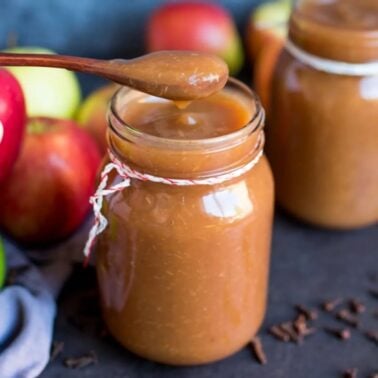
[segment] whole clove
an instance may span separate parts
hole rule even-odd
[[[358,328],[359,324],[359,322],[356,316],[351,313],[350,312],[350,311],[346,309],[341,309],[337,314],[337,319],[338,319],[344,322],[353,327]]]
[[[300,343],[303,339],[296,331],[293,322],[285,322],[280,325],[280,328],[289,335],[291,341],[298,343]]]
[[[256,337],[252,339],[251,344],[254,355],[258,362],[263,365],[267,364],[268,361],[261,342],[260,338],[257,335]]]
[[[97,356],[94,351],[92,351],[87,354],[77,357],[70,357],[65,359],[64,361],[64,365],[69,368],[74,369],[80,369],[89,366],[98,362]]]
[[[344,301],[340,298],[336,298],[336,299],[325,301],[322,305],[323,310],[327,312],[331,312],[335,310],[337,306],[338,306]]]
[[[295,319],[293,324],[295,329],[298,334],[302,334],[306,332],[305,330],[307,329],[307,323],[305,315],[301,314],[299,314],[296,319]]]
[[[54,341],[52,345],[52,346],[50,354],[50,361],[53,361],[63,352],[64,348],[64,342],[58,341]]]
[[[306,318],[303,314],[299,314],[293,323],[294,328],[298,334],[299,336],[303,338],[314,333],[315,331],[315,329],[313,328],[309,328],[307,323]]]
[[[350,302],[350,308],[353,313],[357,314],[361,314],[365,312],[366,311],[366,307],[363,303],[356,299],[352,299]]]
[[[304,315],[308,321],[315,320],[318,318],[318,312],[314,309],[309,309],[305,307],[302,305],[296,305],[295,307],[296,309],[299,313]]]
[[[271,334],[281,341],[285,342],[289,342],[290,340],[290,335],[289,335],[278,325],[273,325],[269,330]]]
[[[370,340],[374,342],[378,345],[378,331],[368,331],[366,332],[365,333],[366,337]]]
[[[292,342],[301,343],[305,337],[310,335],[314,333],[316,329],[308,326],[308,320],[309,314],[305,315],[306,314],[300,311],[296,318],[292,321],[288,321],[277,325],[272,326],[269,330],[270,333],[279,340],[285,342],[294,341]],[[311,315],[312,319],[315,315]]]
[[[348,340],[351,338],[351,334],[350,330],[346,328],[340,329],[336,328],[326,327],[325,329],[328,333],[333,335],[342,340]]]
[[[346,378],[357,378],[358,370],[359,369],[353,368],[351,369],[347,369],[349,370],[345,371],[343,377]]]

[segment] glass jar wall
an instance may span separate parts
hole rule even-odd
[[[250,112],[247,124],[240,128],[216,137],[190,139],[175,139],[152,135],[155,124],[143,131],[134,124],[128,124],[133,110],[130,104],[136,101],[140,105],[159,100],[124,87],[114,97],[109,117],[109,141],[111,149],[118,159],[141,172],[179,179],[209,179],[239,171],[252,161],[256,162],[253,168],[221,183],[206,185],[178,186],[131,179],[130,187],[106,198],[103,211],[109,223],[107,228],[99,237],[97,248],[97,270],[105,322],[115,338],[128,349],[146,358],[165,363],[179,365],[207,363],[230,355],[246,345],[261,325],[265,312],[267,292],[273,207],[273,183],[268,162],[261,154],[264,143],[263,123],[264,119],[263,111],[252,93],[241,83],[231,79],[225,90],[237,103]],[[201,109],[206,116],[212,105],[208,104]],[[114,173],[110,182],[118,182],[121,178]],[[220,125],[214,125],[216,130],[220,130]]]

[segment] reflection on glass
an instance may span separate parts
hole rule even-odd
[[[242,218],[253,211],[253,204],[249,196],[248,189],[245,182],[243,181],[239,183],[228,187],[226,189],[213,192],[203,197],[203,203],[205,211],[209,215],[221,218]]]
[[[360,82],[360,92],[363,99],[368,100],[377,100],[378,98],[378,76],[368,76],[363,78],[362,78]]]

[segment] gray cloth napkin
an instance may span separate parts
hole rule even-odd
[[[67,241],[50,250],[30,251],[22,251],[9,242],[5,241],[8,271],[12,274],[11,285],[0,290],[0,378],[36,378],[48,364],[53,334],[53,328],[56,311],[55,299],[71,271],[71,267],[73,259],[80,259],[81,252],[87,233],[82,230]]]

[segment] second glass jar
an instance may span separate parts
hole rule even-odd
[[[267,150],[275,177],[278,202],[287,210],[299,218],[317,225],[334,228],[354,228],[376,223],[378,219],[378,19],[378,2],[374,0],[337,0],[327,3],[310,0],[300,2],[291,18],[288,45],[280,57],[273,82],[272,113],[269,121]]]

